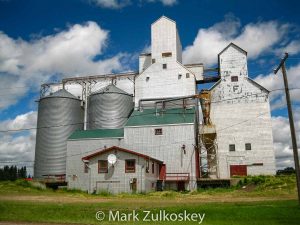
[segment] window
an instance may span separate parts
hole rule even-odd
[[[182,74],[178,74],[178,79],[181,79],[182,78]]]
[[[190,78],[190,74],[188,73],[186,73],[186,78]]]
[[[154,167],[155,165],[153,161],[152,164],[152,173],[153,175],[155,171]]]
[[[167,64],[163,64],[163,69],[167,69]]]
[[[237,82],[238,80],[238,76],[232,76],[231,78],[231,82]]]
[[[89,169],[88,165],[89,163],[88,162],[84,162],[84,173],[88,173],[88,169]]]
[[[128,159],[126,160],[125,161],[125,173],[135,173],[135,159]]]
[[[147,76],[146,78],[146,82],[148,82],[150,78],[150,77]]]
[[[99,160],[98,163],[98,173],[107,173],[108,171],[108,161],[106,160]]]
[[[251,143],[246,143],[245,146],[245,150],[251,150]]]
[[[159,129],[155,129],[155,135],[162,135],[162,128],[157,128]]]
[[[172,52],[164,52],[166,53],[162,53],[162,57],[164,58],[165,57],[171,57],[172,56]]]
[[[152,64],[154,64],[156,61],[154,57],[152,60]]]
[[[229,144],[229,151],[235,151],[235,144]]]

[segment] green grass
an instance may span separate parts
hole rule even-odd
[[[55,191],[51,189],[46,189],[39,184],[20,180],[13,182],[0,182],[0,221],[46,222],[57,223],[102,224],[132,224],[132,222],[112,222],[107,220],[100,222],[96,220],[95,213],[100,210],[108,214],[109,210],[119,210],[124,213],[129,213],[135,210],[140,214],[139,219],[143,218],[143,210],[151,209],[152,214],[161,210],[165,210],[170,213],[179,213],[185,210],[191,213],[205,213],[204,224],[228,225],[243,224],[250,225],[271,224],[300,224],[300,208],[296,200],[284,200],[287,199],[296,199],[296,193],[295,176],[290,176],[252,176],[241,179],[237,186],[227,188],[205,189],[189,192],[181,192],[167,191],[159,192],[130,194],[124,193],[115,196],[103,191],[96,194],[90,195],[79,190],[75,190],[59,189]],[[154,224],[198,224],[198,222],[179,222],[177,223],[165,221],[167,222],[151,222]],[[133,224],[143,224],[150,223],[140,221]]]
[[[169,207],[160,208],[159,205],[150,205],[141,209],[137,205],[133,207],[127,207],[126,202],[83,204],[77,203],[67,204],[45,203],[16,202],[12,201],[5,201],[0,203],[0,221],[15,221],[38,222],[68,223],[89,224],[100,224],[95,218],[95,213],[100,210],[105,212],[107,216],[109,210],[119,210],[124,213],[128,213],[135,209],[140,214],[139,218],[142,220],[144,213],[141,211],[149,209],[153,213],[158,212],[158,210],[163,209],[170,213],[179,213],[185,211],[192,213],[205,213],[205,217],[202,224],[230,225],[239,224],[259,225],[284,224],[299,224],[300,218],[300,208],[295,200],[290,201],[264,202],[240,203],[225,203],[193,204],[183,206],[179,204]],[[195,222],[179,222],[177,223],[165,221],[160,223],[163,224],[199,224]],[[106,218],[101,224],[118,224],[119,223],[110,221]],[[140,221],[133,224],[144,224],[148,222]],[[160,224],[156,222],[154,224]]]

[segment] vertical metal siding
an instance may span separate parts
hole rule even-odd
[[[92,94],[89,98],[88,119],[89,129],[110,128],[119,128],[123,127],[127,120],[130,114],[133,109],[133,96],[125,92],[113,85],[109,85],[101,90]]]
[[[38,109],[38,116],[36,142],[34,176],[36,178],[41,178],[45,175],[51,175],[66,174],[66,161],[67,139],[74,131],[83,127],[83,117],[82,110],[80,106],[80,100],[63,89],[51,95],[40,99]]]

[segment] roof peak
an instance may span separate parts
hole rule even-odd
[[[238,49],[239,50],[243,52],[247,55],[247,51],[246,51],[234,43],[232,42],[228,44],[218,55],[219,56],[226,50],[230,47],[233,46],[233,47]]]
[[[175,23],[175,24],[177,23],[173,20],[169,18],[164,15],[163,15],[160,17],[151,24],[153,25],[159,21],[163,19],[169,20],[171,22]]]

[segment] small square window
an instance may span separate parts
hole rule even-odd
[[[125,173],[135,173],[135,159],[128,159],[126,160],[125,161]]]
[[[178,79],[181,79],[182,75],[183,74],[178,74]]]
[[[84,173],[88,173],[88,167],[89,169],[88,165],[89,163],[88,162],[84,162]]]
[[[186,78],[190,78],[190,74],[188,73],[186,73]]]
[[[167,69],[167,64],[163,64],[163,69]]]
[[[162,135],[162,128],[157,128],[159,129],[155,129],[155,135]]]
[[[229,144],[229,151],[235,151],[235,144]]]
[[[245,143],[245,150],[251,150],[252,148],[251,147],[251,143]]]
[[[108,171],[108,161],[106,160],[99,160],[98,163],[98,173],[107,173]]]
[[[231,78],[231,82],[237,82],[238,80],[238,76],[232,76]]]
[[[154,57],[152,60],[152,64],[154,64],[156,61]]]

